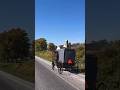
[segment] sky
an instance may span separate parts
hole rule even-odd
[[[35,0],[35,39],[44,38],[46,39],[48,43],[52,42],[57,45],[63,44],[66,41],[64,40],[68,40],[72,43],[81,43],[85,42],[85,0]]]
[[[89,4],[86,5],[86,24],[87,22],[86,27],[86,42],[96,41],[103,40],[104,40],[104,39],[109,41],[120,40],[120,0],[115,0],[113,3],[113,0],[88,0],[85,2]]]
[[[35,15],[34,10],[35,12],[35,4],[34,0],[29,0],[29,4],[27,0],[1,0],[0,5],[0,32],[2,32],[8,30],[12,28],[18,28],[18,27],[22,29],[26,30],[26,32],[27,32],[29,36],[31,41],[34,40],[35,36],[35,29],[34,31],[35,26],[34,25],[35,21],[34,17]]]

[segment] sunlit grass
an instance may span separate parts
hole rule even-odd
[[[52,60],[53,55],[51,51],[40,51],[35,53],[36,55],[49,61],[53,61]]]

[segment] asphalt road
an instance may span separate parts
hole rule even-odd
[[[16,77],[4,72],[0,71],[0,90],[35,90],[34,87],[34,85],[33,84],[28,82]]]
[[[76,90],[76,89],[67,83],[59,77],[49,70],[47,69],[49,68],[47,68],[42,64],[36,60],[35,61],[35,72],[36,70],[35,75],[35,90]]]
[[[14,90],[13,87],[10,86],[8,82],[6,82],[5,78],[2,77],[2,79],[0,75],[0,77],[0,90]]]

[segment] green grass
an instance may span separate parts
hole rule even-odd
[[[53,55],[51,51],[38,51],[40,52],[35,52],[35,55],[45,59],[49,61],[52,61],[52,57]]]
[[[80,72],[84,73],[85,71],[85,63],[78,63],[78,67],[80,70]],[[75,67],[77,67],[77,63],[76,62]]]
[[[35,74],[34,76],[35,70],[35,66],[33,61],[27,61],[23,63],[9,63],[3,64],[5,63],[0,63],[0,70],[3,71],[4,71],[11,74],[21,78],[28,81],[33,82],[35,81]]]

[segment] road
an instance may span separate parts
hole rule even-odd
[[[0,71],[0,90],[34,90],[34,85],[28,82],[16,77],[4,72]]]
[[[48,67],[44,65],[46,64],[41,64],[43,63],[38,60],[35,60],[35,72],[36,70],[35,75],[35,90],[78,90],[72,86],[59,77],[54,73],[47,68]]]

